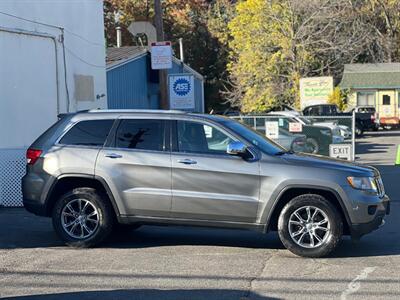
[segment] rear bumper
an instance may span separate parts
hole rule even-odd
[[[35,200],[31,201],[33,200],[25,199],[24,197],[23,202],[24,207],[27,211],[40,216],[46,216],[46,208],[43,204],[39,203]]]
[[[399,125],[400,120],[399,119],[398,117],[383,117],[379,119],[380,126],[381,125],[393,125],[391,126]]]

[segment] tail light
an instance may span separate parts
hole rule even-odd
[[[28,149],[26,153],[27,164],[30,165],[34,165],[35,163],[38,159],[42,153],[42,150],[32,149]]]
[[[305,140],[303,139],[297,139],[293,142],[297,145],[304,145],[305,144]]]

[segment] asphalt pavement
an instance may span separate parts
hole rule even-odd
[[[337,250],[330,257],[321,259],[307,259],[298,257],[285,250],[275,233],[264,235],[254,232],[235,230],[215,230],[196,228],[144,226],[124,236],[115,236],[101,247],[92,249],[73,249],[63,246],[53,231],[50,220],[34,216],[21,209],[0,209],[0,297],[11,299],[169,299],[239,299],[400,299],[400,167],[393,166],[397,147],[400,142],[400,131],[383,131],[367,135],[357,142],[357,155],[360,162],[376,165],[382,172],[387,191],[392,200],[392,213],[388,218],[385,226],[355,242],[345,237]]]

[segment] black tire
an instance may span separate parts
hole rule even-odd
[[[304,257],[312,257],[316,258],[325,256],[332,252],[337,246],[341,239],[343,232],[343,222],[342,217],[334,205],[333,205],[322,196],[315,194],[305,194],[293,198],[290,202],[285,205],[280,214],[278,221],[278,234],[283,244],[288,250],[297,255]],[[316,207],[324,213],[329,222],[330,228],[321,239],[321,244],[313,248],[304,247],[298,244],[290,235],[289,224],[290,217],[297,211],[307,206]],[[309,238],[311,245],[311,238],[304,236]]]
[[[312,138],[307,138],[306,141],[307,152],[314,154],[317,154],[319,152],[320,148],[318,143],[316,139]]]
[[[99,193],[92,188],[81,187],[83,188],[76,188],[60,197],[56,202],[53,209],[52,214],[53,227],[60,238],[64,241],[66,245],[73,247],[82,248],[92,247],[99,244],[108,237],[112,230],[114,222],[114,216],[112,207],[106,196]],[[94,207],[97,211],[96,217],[97,221],[97,225],[93,228],[93,232],[85,238],[76,238],[67,233],[63,226],[64,219],[62,219],[62,213],[69,203],[75,205],[75,203],[80,199],[89,203],[90,208]],[[83,228],[78,224],[78,226],[83,232]]]

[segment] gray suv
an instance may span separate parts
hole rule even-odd
[[[256,230],[262,232],[277,231],[284,246],[295,254],[308,257],[320,257],[328,254],[337,246],[343,234],[357,238],[383,225],[385,214],[389,213],[389,199],[385,194],[380,174],[375,168],[306,154],[294,154],[244,125],[231,119],[213,115],[204,115],[170,111],[98,110],[81,112],[63,117],[35,141],[27,151],[27,172],[22,181],[24,204],[27,210],[41,216],[51,217],[56,232],[67,245],[78,247],[94,246],[104,240],[112,231],[127,227],[136,228],[143,224],[205,226]]]

